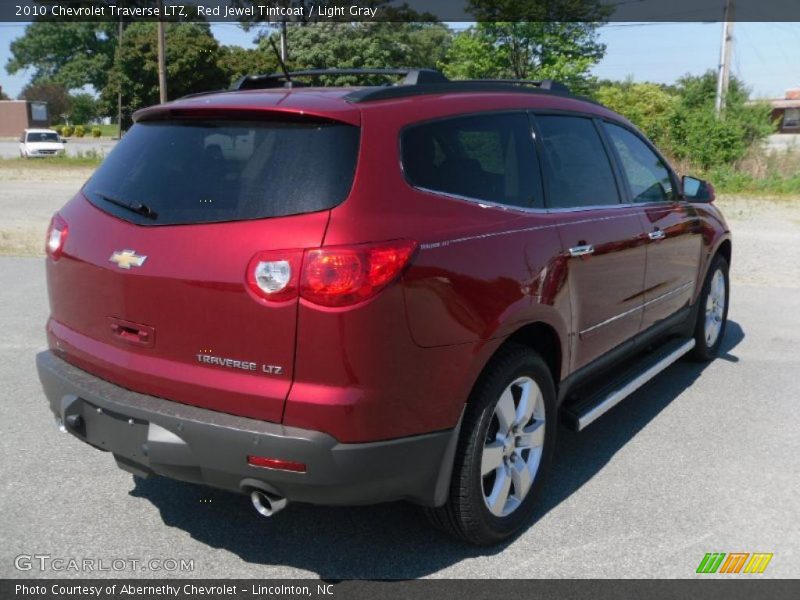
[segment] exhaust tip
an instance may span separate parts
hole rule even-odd
[[[267,493],[261,490],[255,489],[251,491],[250,496],[253,506],[259,514],[265,517],[270,517],[276,514],[282,510],[287,506],[288,502],[286,498]]]

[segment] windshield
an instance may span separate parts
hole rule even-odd
[[[54,132],[31,132],[27,134],[27,142],[60,142],[58,134]]]
[[[351,187],[357,157],[359,129],[350,125],[314,122],[307,123],[264,121],[219,121],[142,122],[133,126],[86,184],[83,192],[94,205],[120,218],[144,225],[187,224],[265,218],[312,212],[332,208],[345,199]],[[130,208],[142,206],[151,212],[149,216]]]

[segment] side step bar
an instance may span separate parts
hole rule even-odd
[[[695,346],[695,340],[678,339],[664,345],[655,352],[647,355],[620,375],[594,393],[566,408],[566,416],[577,431],[581,431],[625,398],[637,390],[687,353]]]

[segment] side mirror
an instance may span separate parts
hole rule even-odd
[[[715,201],[715,191],[713,186],[710,182],[689,176],[682,177],[682,187],[683,195],[688,201],[695,202],[710,203]]]
[[[60,138],[61,143],[65,144],[68,143],[68,140],[62,137],[63,138]]]

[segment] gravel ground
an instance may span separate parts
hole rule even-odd
[[[800,262],[800,200],[741,197],[722,197],[718,202],[730,224],[735,240],[732,280],[736,283],[741,283],[797,287],[800,283],[797,273],[797,266]],[[74,195],[92,172],[92,168],[44,169],[9,167],[0,165],[0,255],[15,256],[43,256],[43,242],[46,229],[52,214]],[[764,249],[771,247],[781,248],[780,252],[765,253]]]
[[[8,418],[0,420],[0,577],[74,577],[81,573],[14,569],[14,558],[22,553],[81,558],[193,559],[195,570],[180,573],[147,571],[91,574],[95,576],[129,576],[385,578],[448,577],[692,577],[705,552],[774,552],[764,577],[796,577],[800,570],[800,439],[796,428],[797,392],[800,387],[800,293],[796,276],[800,257],[800,204],[756,199],[721,199],[734,231],[732,302],[722,358],[706,366],[680,361],[580,434],[560,430],[554,470],[541,501],[537,521],[516,540],[497,548],[482,550],[465,547],[429,529],[416,507],[400,503],[360,508],[331,508],[293,505],[272,520],[258,517],[244,497],[159,478],[136,482],[114,466],[112,458],[56,432],[35,374],[34,354],[45,346],[43,326],[48,313],[41,258],[0,258],[0,312],[4,334],[0,344],[0,369]],[[79,186],[85,175],[73,173],[60,183],[53,176],[33,182],[0,174],[0,231],[24,231],[41,241],[48,218]]]

